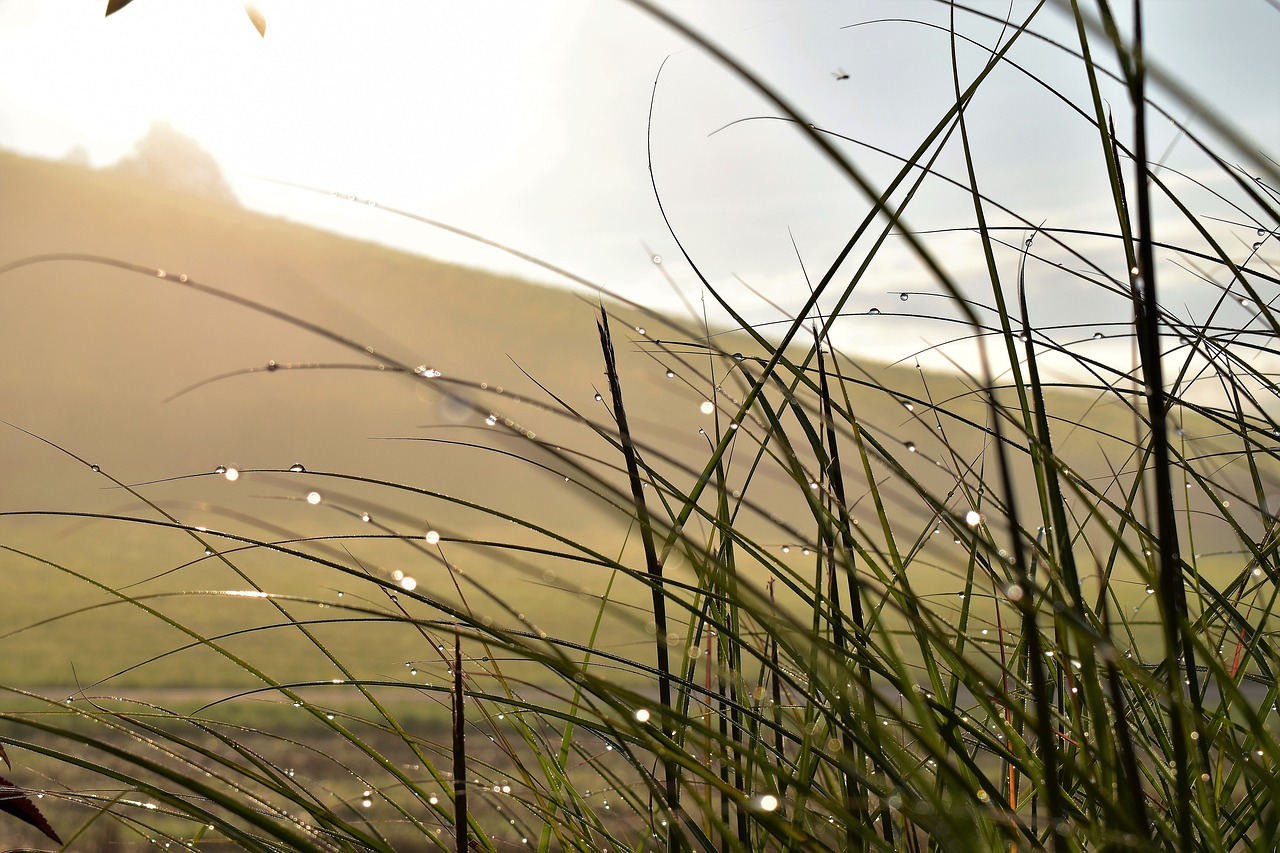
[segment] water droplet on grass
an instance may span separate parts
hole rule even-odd
[[[909,294],[905,292],[902,292],[899,297],[900,301],[905,302],[909,300]]]
[[[903,444],[908,451],[909,452],[913,453],[917,452],[916,445],[912,442],[908,441]]]
[[[649,710],[642,708],[635,711],[635,718],[638,722],[645,723],[650,719],[651,714]]]
[[[320,504],[322,500],[322,496],[318,492],[312,491],[307,494],[306,499],[307,503],[314,505]]]
[[[490,426],[495,426],[498,420],[496,415],[491,413],[485,420],[485,423]]]
[[[1094,340],[1099,340],[1103,338],[1103,334],[1100,332],[1095,332],[1092,336]]]
[[[603,399],[601,394],[595,392],[594,396],[594,400],[598,402],[602,402]]]
[[[667,370],[665,374],[666,378],[670,379],[675,377],[675,375],[673,371],[669,370]]]
[[[371,515],[367,512],[363,512],[361,515],[361,521],[365,523],[370,523],[372,520]]]
[[[762,811],[769,812],[775,811],[779,807],[779,802],[777,797],[771,794],[767,794],[760,797],[759,801],[759,806]]]
[[[412,591],[417,588],[417,580],[410,576],[405,576],[400,582],[400,587],[406,591]]]
[[[745,356],[741,353],[735,351],[732,356],[733,361],[737,362],[741,362],[745,360]]]
[[[97,473],[101,471],[100,466],[96,464],[92,464],[89,466],[91,471]]]
[[[663,260],[662,256],[656,254],[652,256],[652,262],[655,264],[662,264]]]
[[[228,467],[224,472],[224,476],[228,481],[233,482],[237,481],[240,477],[240,471],[234,467]]]
[[[300,463],[295,463],[289,467],[288,471],[296,473],[306,472],[304,466]]]
[[[704,401],[700,406],[701,413],[707,415],[711,414],[715,409],[714,403],[710,401]]]
[[[429,530],[425,535],[425,541],[429,544],[433,545],[439,543],[440,539],[440,534],[434,530]]]
[[[971,510],[966,513],[964,519],[966,524],[971,527],[975,527],[981,523],[982,517],[980,513],[975,510]]]
[[[871,308],[868,313],[872,315],[878,315],[882,312],[877,308]]]
[[[1261,242],[1256,242],[1252,244],[1252,249],[1255,251],[1259,250],[1261,246]]]
[[[165,270],[159,268],[156,272],[156,276],[162,279],[167,278],[167,274]]]

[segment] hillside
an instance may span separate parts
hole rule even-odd
[[[127,175],[1,155],[0,264],[47,253],[82,253],[165,270],[165,278],[77,260],[27,265],[0,276],[0,418],[16,427],[0,429],[0,512],[53,510],[161,518],[87,467],[90,462],[124,483],[148,483],[142,494],[182,522],[271,540],[320,535],[367,535],[360,513],[368,511],[387,532],[420,534],[433,526],[449,537],[561,547],[512,523],[454,503],[473,500],[611,554],[625,551],[643,565],[624,518],[592,495],[571,465],[593,455],[616,467],[622,461],[606,443],[560,414],[548,392],[607,426],[608,410],[593,395],[606,390],[593,307],[571,293],[438,263],[131,181]],[[189,536],[131,522],[22,515],[0,518],[0,542],[115,587],[146,580],[134,593],[245,587],[229,566],[198,554]],[[700,470],[715,421],[698,410],[715,380],[732,396],[742,387],[730,357],[707,358],[701,343],[623,309],[614,326],[631,424],[641,442]],[[946,402],[950,414],[983,423],[985,411],[960,379],[907,369],[844,364],[841,371],[879,386],[850,398],[870,434],[897,447],[920,445],[910,460],[923,482],[939,484],[943,465],[981,459],[983,438],[946,420],[955,461],[941,454],[925,401]],[[472,599],[498,587],[534,620],[555,620],[558,634],[579,635],[589,628],[594,605],[567,613],[550,588],[602,591],[609,577],[591,566],[564,578],[563,563],[455,543],[447,554],[473,581]],[[117,607],[7,637],[0,676],[27,682],[67,683],[76,643],[64,626],[104,635],[89,677],[100,677],[145,656],[136,645],[111,639],[133,631],[137,615]],[[16,629],[111,597],[27,556],[0,555],[7,590],[0,597],[0,623]],[[1107,472],[1096,451],[1131,418],[1113,402],[1055,394],[1062,448],[1081,447],[1083,464]],[[272,589],[315,597],[342,587],[340,578],[299,575],[295,565],[256,552],[237,556],[235,565]],[[328,559],[385,575],[408,558],[401,544],[346,540],[323,546]],[[283,321],[195,290],[190,281],[265,305],[374,349],[371,357]],[[167,613],[208,619],[210,632],[259,618],[206,600],[166,602]],[[893,517],[911,530],[934,526],[900,485],[885,491],[903,498]],[[320,477],[322,471],[385,480],[448,497],[434,497]],[[646,595],[633,588],[615,614],[621,643],[645,621],[625,605]],[[945,553],[922,552],[932,569],[924,584],[946,590],[953,582]],[[435,380],[377,368],[393,361],[441,371]],[[784,520],[806,511],[793,496],[767,509]],[[751,488],[759,501],[782,476],[772,468]],[[235,484],[211,472],[220,464],[247,471]],[[535,443],[502,429],[507,418],[538,435]],[[215,667],[182,673],[187,681],[219,680]],[[251,473],[254,468],[281,471],[296,462],[308,469],[305,475]],[[761,520],[763,542],[792,542]],[[387,647],[374,669],[412,652]],[[723,337],[719,347],[752,353],[741,338]],[[174,671],[154,668],[138,679],[165,682]],[[312,489],[324,492],[325,505],[312,508],[302,498]],[[746,449],[728,472],[731,480],[745,476]],[[692,342],[664,354],[653,339]],[[180,639],[166,628],[154,647],[166,649]],[[455,597],[439,566],[442,601]],[[229,373],[227,377],[169,399],[183,389]],[[65,454],[19,430],[26,430],[67,450]],[[348,367],[293,370],[298,363]],[[515,402],[518,393],[547,408]],[[1072,426],[1089,412],[1087,430]]]

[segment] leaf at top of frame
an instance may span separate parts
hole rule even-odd
[[[262,37],[265,37],[266,23],[265,17],[259,9],[254,4],[246,3],[244,8],[254,26]]]

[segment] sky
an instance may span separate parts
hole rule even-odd
[[[108,19],[100,0],[0,0],[0,148],[56,159],[77,148],[103,167],[126,155],[154,121],[166,121],[217,157],[242,202],[252,208],[435,257],[560,284],[551,274],[503,253],[392,214],[388,206],[444,222],[534,255],[631,299],[667,309],[700,305],[704,292],[681,247],[710,283],[761,323],[799,307],[868,208],[867,198],[770,104],[697,46],[640,8],[612,0],[462,3],[412,1],[259,0],[267,35],[259,36],[238,0],[137,0]],[[818,128],[908,156],[953,101],[946,5],[920,0],[754,0],[671,4],[667,7],[782,92]],[[1093,130],[1014,68],[1003,68],[983,87],[968,116],[983,191],[1029,220],[1071,227],[1115,227]],[[1280,12],[1264,0],[1176,0],[1148,5],[1147,35],[1152,64],[1187,84],[1273,157],[1280,149]],[[939,290],[914,257],[892,238],[848,309],[906,314],[894,300],[918,295],[913,307]],[[844,343],[884,357],[906,357],[932,340],[910,316],[845,328]],[[932,181],[907,212],[914,230],[949,229],[972,221],[972,202],[961,192]],[[1084,78],[1054,50],[1027,38],[1009,56],[1083,104]],[[953,234],[928,238],[959,281],[983,280],[983,263],[970,238]],[[1167,123],[1155,121],[1152,148],[1192,176],[1204,174],[1205,164]],[[835,140],[874,184],[883,185],[897,168],[891,157]],[[987,45],[1001,37],[1001,24],[958,12],[959,31]],[[1037,19],[1037,30],[1077,45],[1061,9],[1048,8]],[[980,68],[981,49],[961,43],[958,64],[967,80]],[[978,3],[995,16],[1025,17],[1031,3]],[[960,178],[965,166],[954,143],[939,158],[938,168]],[[1129,123],[1124,93],[1107,88],[1122,135]],[[1174,114],[1203,129],[1192,109],[1176,104]]]

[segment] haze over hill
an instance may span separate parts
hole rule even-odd
[[[236,196],[215,158],[195,141],[166,122],[156,122],[137,143],[132,151],[123,157],[113,168],[129,176],[163,189],[200,197],[212,201],[230,205],[239,204]]]
[[[127,483],[148,483],[142,494],[183,523],[274,539],[321,535],[363,536],[362,510],[395,532],[419,535],[429,526],[458,539],[557,544],[463,502],[491,507],[608,553],[638,554],[625,518],[587,490],[592,474],[619,485],[617,452],[561,411],[551,396],[611,429],[593,305],[568,292],[439,263],[273,219],[138,180],[121,170],[98,171],[0,154],[4,229],[0,231],[0,264],[49,253],[86,254],[144,266],[144,272],[65,258],[23,266],[0,275],[0,418],[17,427],[0,429],[0,512],[96,512],[156,519],[157,513],[111,485],[103,473]],[[655,318],[615,306],[614,332],[630,420],[639,442],[690,467],[674,481],[687,489],[706,460],[708,434],[725,429],[754,353],[744,337],[715,336],[716,355],[696,331],[674,331]],[[21,516],[0,521],[3,544],[76,566],[115,585],[160,576],[147,589],[240,588],[244,581],[193,553],[189,539],[129,523]],[[843,363],[864,430],[891,445],[910,444],[916,476],[945,485],[945,470],[980,458],[986,438],[948,419],[951,461],[939,450],[929,400],[980,426],[987,415],[963,380],[909,368]],[[589,567],[569,578],[544,568],[538,557],[456,544],[451,553],[479,585],[493,582],[570,633],[590,626],[566,620],[562,602],[522,597],[542,585],[601,590],[607,578]],[[1109,476],[1098,447],[1123,448],[1132,415],[1116,401],[1055,393],[1058,451],[1077,455],[1082,471]],[[41,590],[34,598],[14,593],[0,619],[14,625],[91,600],[50,598],[51,569],[8,553],[1,558],[11,590]],[[331,559],[387,573],[403,556],[373,542],[326,550]],[[68,653],[45,635],[27,633],[23,642],[63,679]],[[316,594],[314,578],[263,564],[273,589]],[[351,341],[352,347],[230,300],[250,300]],[[748,512],[738,524],[761,524],[765,544],[808,546]],[[137,661],[139,651],[128,644],[97,659],[103,671]],[[400,483],[441,498],[323,476],[320,471]],[[933,527],[913,500],[894,523]],[[949,584],[945,550],[931,558],[932,584]],[[795,502],[767,509],[782,520],[808,509]],[[213,474],[218,465],[245,471],[237,483]],[[255,469],[281,471],[296,462],[307,468],[304,475],[254,473]],[[326,495],[321,508],[302,500],[312,488]],[[730,480],[747,476],[744,463],[728,468]],[[720,420],[700,407],[715,396]],[[413,378],[394,364],[426,372]],[[889,498],[906,486],[886,483]]]

